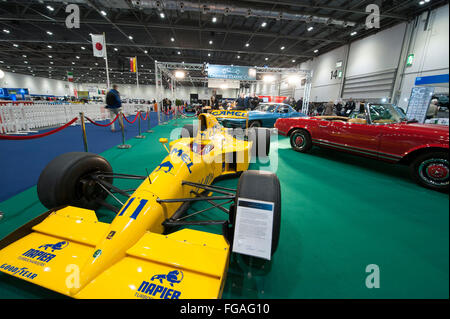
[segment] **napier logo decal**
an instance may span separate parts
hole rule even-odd
[[[174,270],[166,274],[158,274],[153,276],[150,280],[150,282],[144,281],[141,284],[138,290],[135,294],[136,297],[144,299],[154,298],[165,299],[179,299],[181,292],[174,289],[171,289],[162,285],[166,282],[170,284],[171,287],[174,287],[174,284],[179,284],[183,280],[184,276],[183,272],[180,270]],[[160,285],[151,282],[154,281],[159,281]]]
[[[57,256],[52,253],[56,251],[59,251],[67,247],[69,243],[66,241],[61,241],[63,242],[58,242],[54,244],[47,244],[39,246],[38,249],[30,249],[17,258],[32,263],[43,266]],[[52,252],[47,252],[47,249]]]
[[[159,280],[162,285],[164,279],[168,281],[173,288],[173,286],[174,283],[179,283],[181,282],[183,278],[183,274],[181,270],[175,270],[170,272],[166,275],[165,274],[155,275],[151,278],[151,281],[155,280]]]
[[[61,250],[67,246],[68,246],[68,242],[64,241],[54,244],[50,244],[42,245],[38,247],[39,249],[43,248],[41,249],[47,250],[47,248],[50,248],[53,253],[56,250]]]

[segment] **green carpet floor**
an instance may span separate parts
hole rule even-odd
[[[232,256],[223,298],[449,298],[449,196],[445,194],[425,189],[415,184],[410,180],[407,167],[392,165],[331,150],[314,149],[310,154],[302,154],[291,150],[288,139],[280,136],[272,136],[270,163],[253,163],[250,168],[255,169],[275,170],[281,182],[282,194],[282,211],[281,234],[278,249],[270,265],[257,269],[249,268],[246,259]],[[175,124],[157,126],[144,140],[132,139],[127,142],[133,146],[130,150],[110,149],[100,154],[109,160],[115,172],[145,175],[145,167],[150,171],[163,159],[165,151],[158,142],[159,137],[169,137],[172,130],[189,120],[179,121]],[[0,210],[6,213],[0,223],[0,238],[46,210],[38,201],[35,186],[0,204]],[[60,295],[0,273],[0,298],[60,298]],[[380,270],[380,289],[366,289],[366,267],[370,264],[377,264]],[[97,212],[101,221],[112,221],[113,215],[104,209]],[[224,186],[237,187],[237,177],[217,183]],[[213,218],[225,219],[224,214],[220,211],[211,213]],[[209,226],[208,231],[218,233],[220,229]],[[197,203],[192,209],[202,208],[205,203]],[[118,186],[129,187],[133,182],[126,182]]]

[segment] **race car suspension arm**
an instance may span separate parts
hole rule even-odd
[[[202,196],[204,195],[198,193],[193,190],[191,190],[191,192],[199,197],[202,197],[210,204],[214,206],[211,208],[216,208],[220,209],[224,212],[228,214],[228,210],[221,206],[228,203],[234,201],[234,198],[229,200],[229,201],[222,203],[218,204],[208,199],[211,197],[206,196]]]
[[[183,181],[182,184],[183,185],[187,185],[192,186],[219,193],[227,195],[235,195],[235,190],[227,188],[216,186],[201,184],[187,181]]]
[[[132,196],[123,190],[122,190],[108,182],[100,178],[99,179],[99,175],[94,175],[93,174],[92,179],[96,182],[101,186],[104,187],[109,190],[109,189],[113,190],[118,193],[124,196],[128,197]],[[107,192],[114,197],[116,197],[109,191]],[[124,204],[119,201],[122,205]]]
[[[131,179],[140,180],[144,180],[149,177],[148,176],[134,175],[127,174],[113,173],[99,173],[92,176],[103,177],[109,177],[123,179]]]
[[[159,203],[169,203],[184,202],[188,202],[205,201],[205,197],[201,196],[203,197],[186,198],[170,199],[157,199],[156,201]],[[234,199],[235,197],[235,195],[231,196],[212,196],[208,197],[208,200],[221,200]]]

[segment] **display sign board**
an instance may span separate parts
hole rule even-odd
[[[407,120],[416,120],[420,123],[424,123],[426,118],[426,114],[434,91],[434,87],[412,87],[411,95],[406,113]]]
[[[256,80],[256,69],[245,66],[239,66],[219,65],[215,65],[209,64],[207,70],[208,78],[223,79],[238,80]]]
[[[216,79],[208,79],[208,87],[211,88],[231,89],[239,89],[240,87],[240,81],[238,80],[217,79]]]
[[[233,252],[269,260],[271,259],[272,239],[273,223],[274,203],[270,202],[260,201],[243,198],[238,198],[236,210],[235,229],[233,241]]]

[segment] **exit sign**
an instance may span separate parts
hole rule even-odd
[[[414,54],[409,54],[407,58],[407,61],[406,66],[412,66],[414,58]]]

